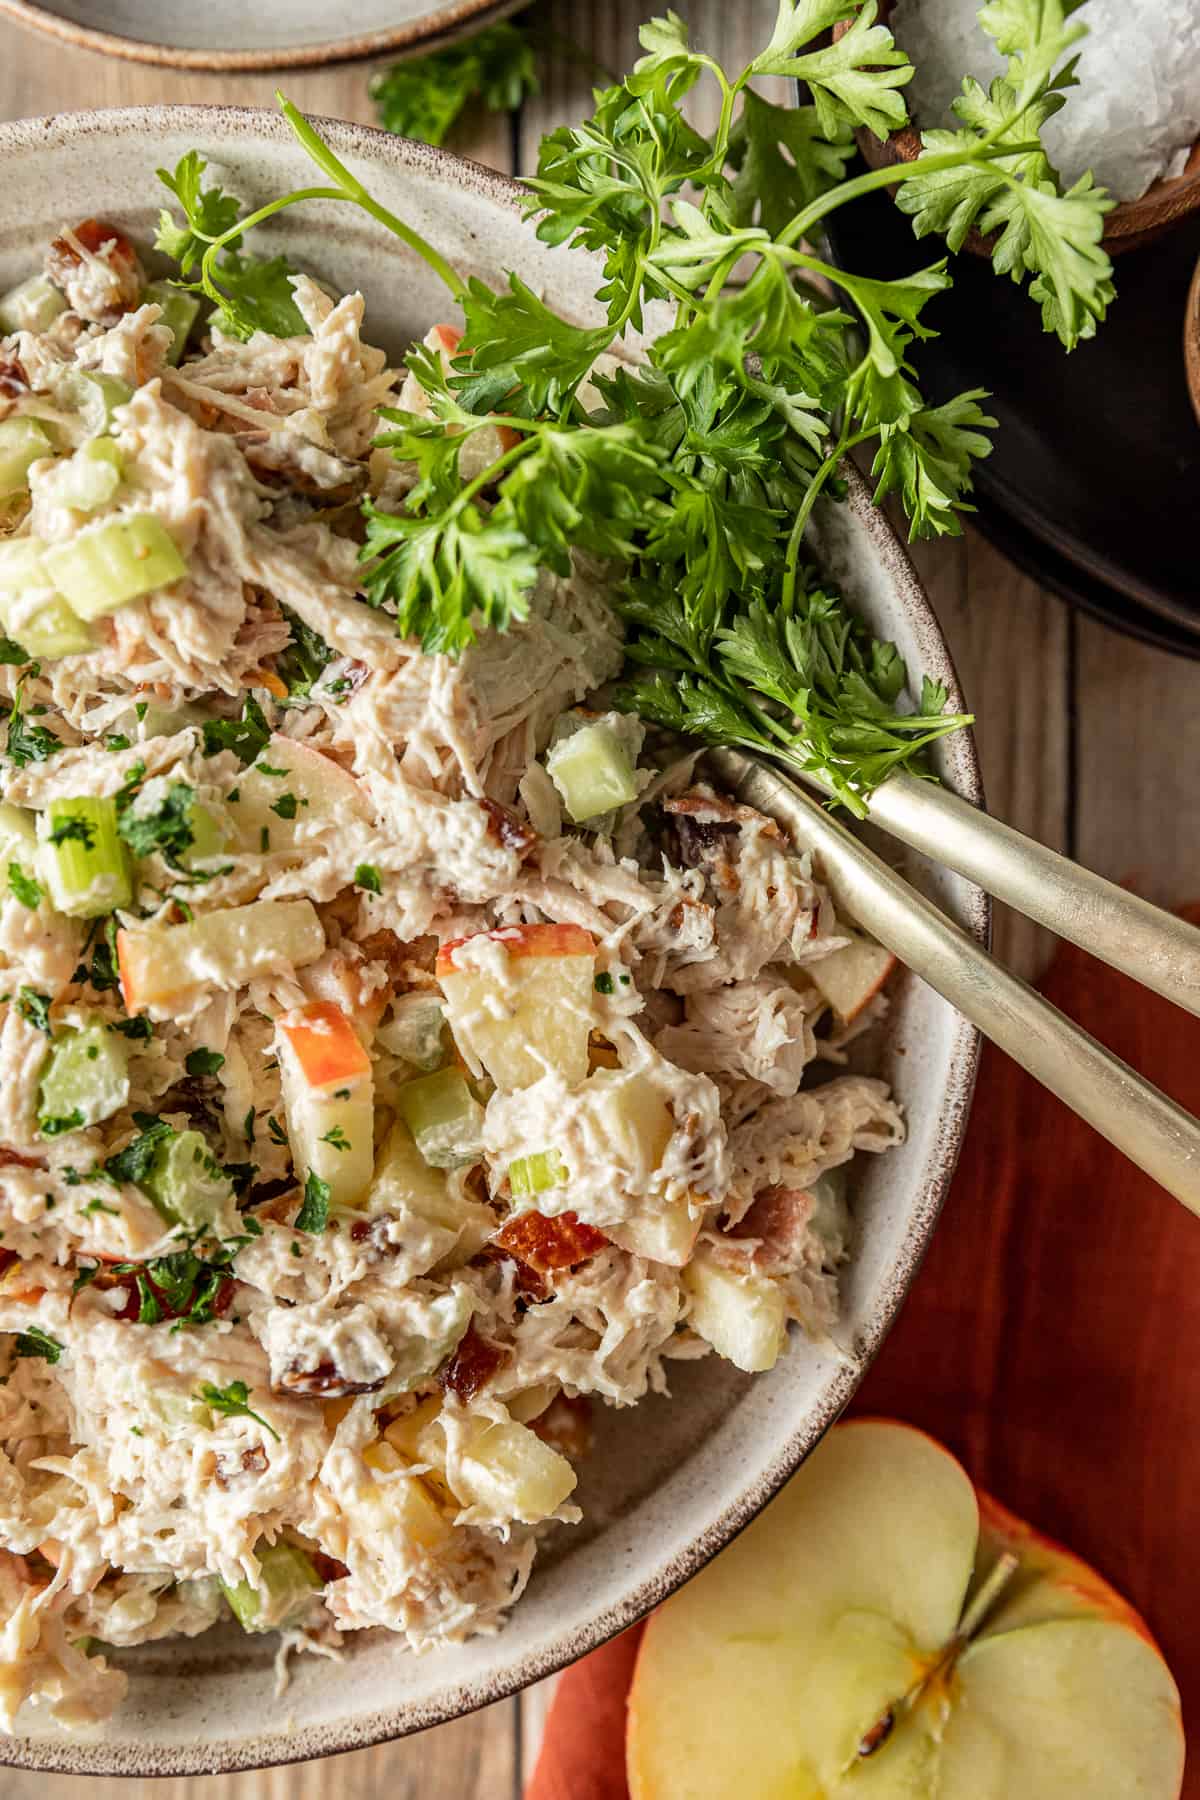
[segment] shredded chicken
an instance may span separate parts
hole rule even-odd
[[[853,1225],[831,1172],[900,1141],[904,1124],[882,1082],[829,1071],[887,1000],[867,997],[856,1019],[834,1018],[812,971],[847,943],[819,873],[773,823],[698,780],[695,754],[602,709],[624,653],[602,568],[580,560],[568,578],[542,576],[524,624],[481,637],[460,660],[424,654],[363,598],[356,501],[368,488],[395,503],[413,475],[372,461],[378,416],[405,377],[363,338],[364,300],[295,280],[303,334],[238,342],[211,332],[178,366],[132,245],[102,221],[63,229],[45,265],[68,310],[4,343],[6,414],[52,425],[55,445],[6,519],[11,543],[58,547],[136,515],[168,537],[183,571],[94,618],[88,649],[0,664],[0,697],[13,713],[0,763],[0,1463],[0,1728],[39,1705],[72,1728],[102,1720],[124,1696],[121,1649],[234,1618],[292,1649],[335,1655],[345,1632],[385,1626],[418,1652],[498,1629],[529,1577],[540,1536],[579,1519],[571,1460],[586,1454],[588,1402],[624,1407],[666,1387],[669,1360],[708,1353],[689,1281],[694,1257],[780,1289],[800,1330],[821,1338],[836,1325],[838,1266],[853,1252]],[[637,773],[626,804],[576,825],[548,747],[596,720]],[[58,870],[93,848],[86,828],[52,830],[83,799],[110,810],[125,890],[100,904]],[[102,429],[121,477],[81,509],[73,457]],[[460,1109],[448,1149],[419,1112],[422,1078]],[[32,630],[57,590],[34,585],[21,603]],[[128,384],[97,421],[93,376]]]

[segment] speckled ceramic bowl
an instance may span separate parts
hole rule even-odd
[[[960,1146],[975,1074],[976,1034],[923,986],[901,981],[879,1063],[909,1113],[908,1143],[883,1158],[862,1158],[852,1195],[859,1241],[843,1282],[842,1357],[798,1343],[769,1375],[751,1381],[715,1358],[675,1368],[672,1399],[654,1398],[625,1413],[603,1412],[598,1444],[580,1483],[585,1523],[549,1537],[530,1588],[502,1634],[417,1660],[381,1632],[354,1636],[342,1664],[300,1659],[284,1696],[274,1694],[273,1644],[231,1630],[126,1654],[132,1691],[120,1714],[99,1732],[70,1739],[35,1720],[28,1735],[0,1746],[0,1761],[25,1767],[124,1776],[235,1770],[356,1748],[442,1721],[508,1694],[570,1661],[645,1613],[731,1539],[800,1463],[849,1399],[900,1306],[934,1226]],[[103,112],[0,126],[0,286],[25,275],[63,219],[98,213],[148,241],[160,202],[153,171],[197,145],[223,180],[254,205],[312,179],[283,122],[263,111],[181,108]],[[509,267],[580,322],[595,322],[595,265],[585,256],[543,246],[518,216],[515,186],[478,166],[362,127],[327,123],[328,138],[383,203],[411,221],[463,270],[497,283]],[[264,235],[337,291],[359,286],[367,296],[368,334],[397,353],[448,310],[436,278],[370,219],[351,207],[325,203],[283,213]],[[819,509],[814,533],[820,558],[880,633],[895,640],[913,671],[927,670],[959,694],[948,651],[909,562],[860,480],[851,476],[848,504]],[[982,941],[988,921],[983,895],[952,875],[927,869],[922,883]],[[942,744],[941,773],[961,794],[980,801],[979,771],[971,737],[959,734]]]
[[[171,69],[247,71],[288,67],[324,66],[336,60],[426,51],[510,15],[529,0],[355,0],[354,7],[332,8],[327,0],[262,0],[255,6],[241,0],[105,0],[0,0],[0,14],[77,47]]]

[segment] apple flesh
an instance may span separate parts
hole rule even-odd
[[[850,943],[804,966],[804,970],[843,1024],[852,1022],[884,985],[898,962],[892,953],[870,939],[857,933],[850,933]]]
[[[1184,1756],[1178,1689],[1140,1618],[1098,1575],[975,1492],[960,1464],[930,1439],[905,1425],[858,1420],[833,1430],[778,1498],[732,1546],[655,1614],[643,1639],[630,1698],[627,1777],[634,1800],[916,1800],[1178,1800]]]
[[[506,927],[444,945],[435,968],[446,1002],[448,1020],[457,1045],[474,1070],[483,1069],[503,1089],[511,1091],[529,1086],[554,1069],[573,1087],[588,1075],[588,1042],[594,1006],[595,942],[586,930],[566,923]]]

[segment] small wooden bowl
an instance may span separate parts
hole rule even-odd
[[[1178,221],[1200,208],[1200,140],[1191,151],[1183,173],[1177,177],[1157,181],[1138,199],[1118,203],[1106,216],[1102,243],[1112,256],[1149,242]],[[882,145],[872,132],[861,128],[856,135],[861,153],[870,167],[879,168],[915,160],[921,151],[920,132],[911,125],[894,134]],[[989,240],[973,229],[967,236],[965,247],[977,254],[990,255]],[[896,0],[878,0],[878,22],[889,24]],[[849,29],[851,20],[833,27],[835,41]]]
[[[1200,262],[1198,262],[1190,287],[1186,305],[1184,323],[1184,359],[1188,390],[1197,419],[1200,424]]]

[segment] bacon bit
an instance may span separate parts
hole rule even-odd
[[[14,399],[30,391],[30,384],[26,373],[18,358],[14,355],[0,357],[0,396]]]
[[[508,1350],[477,1333],[473,1320],[441,1373],[440,1380],[444,1390],[455,1395],[462,1402],[468,1402],[481,1390],[509,1357]]]
[[[804,1252],[814,1201],[810,1192],[776,1185],[763,1189],[737,1224],[725,1234],[744,1256],[745,1250],[739,1240],[755,1241],[749,1252],[751,1263],[764,1273],[788,1273],[797,1266]]]
[[[274,1384],[273,1391],[326,1399],[346,1397],[375,1391],[383,1385],[383,1376],[372,1382],[352,1382],[343,1377],[335,1364],[330,1360],[324,1360],[313,1369],[305,1370],[293,1364],[283,1373],[278,1384]]]
[[[0,1145],[0,1167],[7,1166],[17,1166],[27,1168],[40,1168],[45,1166],[40,1160],[4,1146]]]
[[[488,818],[488,835],[522,858],[528,855],[538,843],[538,834],[525,822],[497,802],[485,797],[478,801]]]
[[[590,1451],[593,1442],[592,1405],[589,1396],[581,1395],[573,1398],[559,1393],[542,1414],[530,1421],[530,1427],[541,1440],[573,1462],[580,1460]]]
[[[133,265],[137,264],[137,254],[129,238],[116,227],[104,221],[89,217],[73,227],[73,235],[86,252],[96,255],[108,244],[113,245],[109,260]],[[53,251],[62,254],[75,265],[81,260],[73,245],[63,239],[55,239],[51,247]]]
[[[311,1547],[306,1550],[309,1558],[321,1579],[325,1583],[343,1579],[349,1574],[348,1566],[338,1559],[321,1550]]]
[[[597,1253],[610,1242],[604,1233],[579,1219],[574,1212],[568,1211],[554,1217],[547,1217],[537,1212],[527,1212],[509,1220],[493,1240],[502,1250],[540,1274],[559,1269],[574,1267]]]

